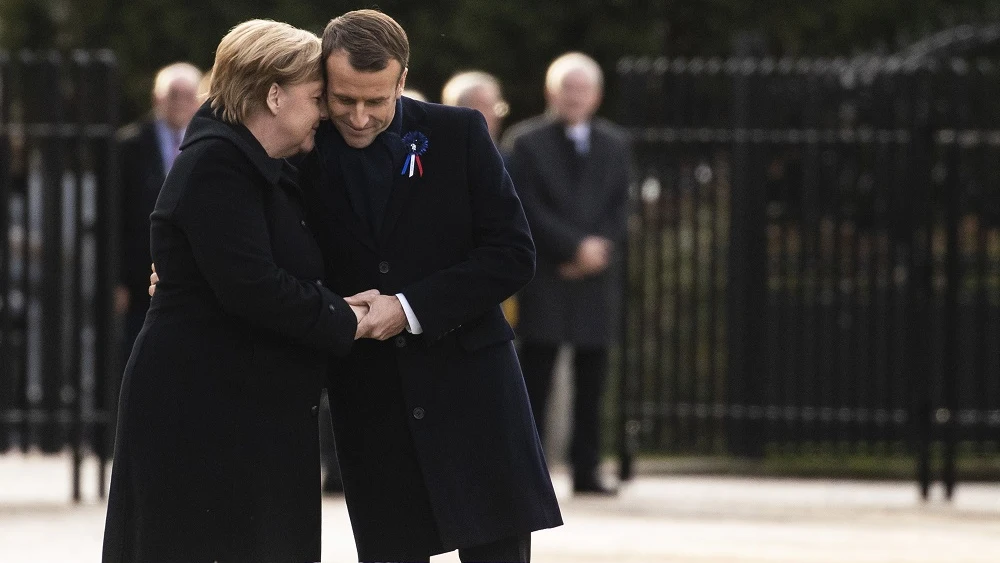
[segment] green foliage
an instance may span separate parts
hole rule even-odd
[[[234,25],[249,18],[271,18],[319,32],[330,18],[353,8],[378,7],[393,16],[408,30],[413,51],[408,85],[424,92],[432,101],[438,99],[443,82],[457,70],[480,68],[500,76],[513,109],[512,120],[542,111],[541,91],[545,68],[551,59],[567,50],[582,50],[594,56],[611,76],[618,59],[625,55],[729,55],[735,35],[746,31],[756,38],[755,54],[849,55],[860,50],[895,50],[904,42],[956,23],[997,18],[993,0],[840,0],[828,2],[772,0],[589,0],[385,0],[379,3],[318,0],[4,0],[0,5],[0,45],[9,48],[44,48],[109,47],[119,55],[125,87],[124,117],[132,118],[146,109],[151,78],[156,69],[175,60],[189,60],[204,68],[210,67],[216,42]],[[615,90],[612,79],[604,111],[614,107]]]

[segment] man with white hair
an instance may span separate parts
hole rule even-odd
[[[480,71],[465,71],[454,75],[445,85],[442,92],[441,103],[446,105],[472,108],[480,112],[486,120],[490,135],[496,143],[498,139],[503,118],[509,113],[509,106],[503,99],[499,81],[491,74]]]
[[[117,313],[125,315],[125,329],[123,337],[123,360],[127,360],[142,324],[149,304],[150,226],[149,218],[166,175],[179,151],[179,146],[188,124],[200,105],[197,95],[203,72],[190,63],[177,62],[160,69],[155,77],[151,94],[152,110],[150,116],[122,128],[117,135],[119,166],[121,185],[121,267],[118,285],[115,290],[115,308]]]
[[[526,212],[537,248],[536,277],[519,293],[520,313],[518,332],[522,344],[520,357],[533,411],[540,433],[546,428],[545,409],[550,392],[558,346],[568,344],[574,348],[575,395],[573,435],[570,454],[576,494],[615,494],[602,481],[598,471],[600,447],[600,408],[608,370],[607,348],[614,333],[616,311],[620,304],[620,267],[616,267],[615,250],[621,251],[626,233],[626,208],[632,156],[626,131],[608,121],[594,116],[602,100],[603,75],[599,66],[590,56],[574,52],[558,57],[548,68],[545,84],[548,113],[514,126],[503,139],[509,155],[507,165]]]

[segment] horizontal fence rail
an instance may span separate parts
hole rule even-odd
[[[624,59],[619,63],[620,120],[633,134],[639,175],[630,227],[626,314],[621,373],[623,468],[629,468],[635,452],[742,456],[807,455],[910,456],[926,496],[934,451],[941,451],[940,467],[949,497],[955,484],[957,454],[996,454],[1000,440],[1000,351],[992,344],[1000,334],[1000,149],[1000,68],[992,61],[867,58],[826,60],[690,59]]]

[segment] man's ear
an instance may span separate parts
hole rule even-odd
[[[401,96],[403,91],[405,88],[405,84],[408,71],[408,67],[403,69],[397,87],[396,97],[397,99]]]
[[[268,91],[267,98],[267,105],[272,115],[277,115],[281,102],[282,94],[280,86],[276,83],[272,83]]]

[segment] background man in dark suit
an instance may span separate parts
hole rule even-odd
[[[527,283],[534,272],[534,248],[523,210],[481,115],[471,110],[423,103],[402,97],[409,57],[409,43],[400,25],[379,11],[359,10],[331,20],[324,33],[323,44],[330,120],[317,132],[317,148],[301,164],[312,224],[326,260],[328,288],[352,295],[375,287],[380,291],[358,329],[362,336],[346,359],[333,361],[330,374],[330,397],[345,491],[360,561],[428,561],[430,555],[457,549],[463,561],[516,563],[530,560],[530,532],[562,524],[512,341],[513,332],[501,313],[500,303]]]
[[[122,195],[121,243],[122,257],[120,276],[115,292],[115,306],[117,314],[125,314],[125,330],[123,342],[123,356],[126,361],[142,325],[150,302],[148,292],[150,269],[150,216],[166,175],[179,151],[179,147],[186,128],[199,107],[197,92],[203,74],[194,66],[183,61],[162,68],[156,75],[152,91],[152,114],[149,118],[126,126],[117,134]]]
[[[538,250],[536,277],[519,295],[520,313],[518,331],[521,341],[520,358],[539,431],[544,432],[546,404],[549,398],[558,346],[565,343],[575,347],[575,385],[574,426],[570,452],[575,492],[609,494],[615,491],[603,485],[598,473],[600,438],[600,409],[608,368],[607,346],[612,336],[614,312],[620,299],[620,274],[612,255],[624,240],[631,156],[625,131],[605,120],[593,117],[602,97],[603,75],[595,60],[580,53],[567,53],[554,61],[547,72],[545,90],[550,112],[514,126],[505,137],[509,168],[529,221]]]

